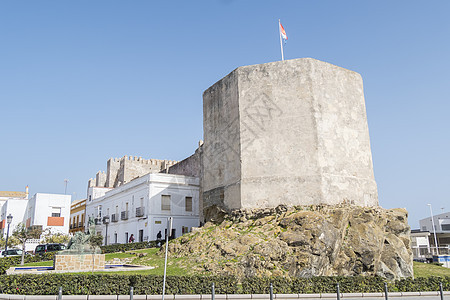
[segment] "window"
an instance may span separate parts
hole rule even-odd
[[[50,216],[55,217],[61,217],[61,208],[59,207],[52,207],[52,215]]]
[[[190,212],[192,212],[192,197],[185,197],[185,211]]]
[[[441,225],[442,231],[450,231],[450,224],[443,224]]]
[[[422,231],[427,231],[427,227],[426,226],[422,226]]]
[[[170,211],[171,207],[170,204],[171,200],[171,196],[169,195],[162,195],[161,198],[161,210],[166,211]]]
[[[185,234],[189,232],[189,227],[182,226],[182,234]]]
[[[139,230],[139,237],[138,235],[139,239],[139,242],[143,242],[144,240],[144,231],[143,230]]]

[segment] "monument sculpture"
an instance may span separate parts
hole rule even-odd
[[[93,218],[89,218],[88,225],[89,223],[89,229],[88,233],[78,232],[72,237],[68,245],[68,249],[59,252],[55,255],[54,262],[54,270],[59,271],[78,271],[103,270],[105,267],[105,255],[101,253],[101,249],[97,246],[91,243],[92,239],[96,236],[95,224]]]

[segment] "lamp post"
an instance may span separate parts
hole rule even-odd
[[[108,232],[108,225],[110,222],[110,218],[107,214],[107,216],[104,216],[103,219],[103,224],[107,225],[106,226],[105,242],[105,245],[109,245],[107,244]]]
[[[436,254],[439,255],[438,245],[437,240],[436,233],[436,229],[435,227],[433,215],[432,208],[431,204],[426,204],[430,207],[430,211],[432,224],[434,234],[435,246],[436,250]]]
[[[7,233],[5,245],[5,257],[7,254],[7,246],[9,235],[9,231],[10,225],[12,221],[13,217],[10,213],[7,217],[7,223],[8,225],[7,229]]]

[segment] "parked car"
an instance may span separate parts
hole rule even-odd
[[[66,249],[66,246],[63,244],[52,243],[50,244],[42,244],[37,246],[35,250],[35,255],[41,255],[48,252],[54,252],[64,250]]]
[[[1,257],[14,256],[21,256],[23,251],[20,249],[8,249],[7,251],[6,249],[6,254],[4,250],[2,251],[1,252]],[[26,252],[25,251],[25,255],[30,255],[30,253]]]

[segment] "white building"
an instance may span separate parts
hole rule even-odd
[[[94,199],[99,198],[103,196],[109,191],[113,190],[113,188],[104,187],[100,187],[92,186],[93,187],[88,187],[87,194],[87,201],[90,202]]]
[[[173,228],[172,233],[177,237],[191,230],[191,228],[199,226],[199,178],[169,174],[153,173],[135,179],[108,192],[102,197],[86,201],[86,229],[89,219],[97,219],[97,230],[101,231],[102,235],[106,237],[106,226],[100,223],[104,216],[110,216],[107,236],[108,244],[121,243],[127,243],[132,233],[136,242],[155,240],[159,231],[164,239],[165,231],[168,217],[173,217]]]
[[[411,230],[411,235],[410,233],[411,241],[411,246],[413,253],[413,259],[421,261],[425,260],[430,257],[431,252],[429,240],[430,234],[428,231],[422,231],[418,229],[414,230]]]
[[[7,216],[9,215],[13,216],[9,231],[10,236],[14,230],[19,223],[23,222],[23,217],[28,203],[28,199],[15,199],[11,198],[11,199],[6,200],[1,208],[0,219],[1,220],[0,227],[2,231],[2,235],[6,238],[8,226],[7,221]]]
[[[36,193],[28,202],[25,213],[23,217],[23,221],[26,225],[27,228],[35,226],[40,228],[43,230],[49,230],[54,234],[56,233],[69,234],[69,225],[71,201],[71,195],[54,194]]]
[[[434,231],[435,230],[440,255],[441,254],[450,254],[450,212],[447,212],[432,216],[434,218],[428,217],[420,220],[419,222],[421,231],[427,231],[430,233],[429,237],[429,241],[431,250],[435,249],[436,245],[435,246]],[[434,224],[433,224],[432,220],[433,218]]]

